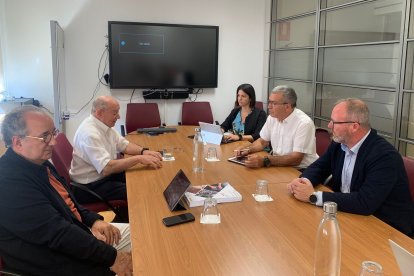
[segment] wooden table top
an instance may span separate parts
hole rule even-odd
[[[134,268],[134,275],[312,275],[314,250],[316,231],[323,213],[322,209],[307,203],[297,201],[287,192],[286,184],[299,175],[298,171],[292,168],[268,168],[252,169],[226,161],[233,155],[233,150],[244,142],[237,142],[223,145],[219,148],[220,162],[204,162],[205,171],[199,175],[192,172],[192,140],[186,137],[194,133],[194,127],[180,126],[177,133],[168,133],[155,136],[129,134],[127,138],[131,141],[149,147],[153,150],[161,150],[166,146],[173,146],[175,161],[165,161],[161,169],[156,170],[138,166],[128,170],[126,175]],[[341,275],[358,275],[362,261],[371,260],[383,265],[384,275],[401,275],[388,243],[389,237],[414,253],[414,241],[398,231],[372,216],[363,216],[338,212],[338,219],[342,236],[342,252]],[[204,225],[199,222],[202,207],[192,208],[186,211],[170,212],[162,193],[179,169],[183,170],[193,185],[209,184],[227,181],[238,190],[243,197],[241,202],[219,204],[218,208],[221,214],[221,223],[217,225]],[[265,179],[269,181],[269,193],[275,201],[258,203],[252,197],[257,179]],[[196,217],[196,221],[168,228],[163,225],[162,218],[190,211]]]

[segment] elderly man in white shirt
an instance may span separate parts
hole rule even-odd
[[[119,118],[119,104],[116,99],[110,96],[100,96],[93,103],[91,115],[82,122],[75,134],[73,147],[74,147],[70,173],[71,179],[75,182],[86,185],[92,190],[107,200],[126,199],[125,170],[138,164],[143,164],[153,168],[158,168],[162,167],[162,158],[160,153],[148,149],[129,142],[112,128]],[[74,193],[79,203],[86,203],[96,201],[96,199],[79,188],[75,188]],[[121,159],[117,159],[117,152],[122,152],[133,156]]]
[[[247,167],[293,166],[301,169],[305,168],[315,161],[319,157],[316,153],[315,128],[312,119],[296,107],[297,96],[293,88],[285,86],[277,86],[272,91],[268,103],[269,115],[265,124],[260,133],[260,138],[247,147],[241,148],[236,151],[236,155],[249,155],[245,163]],[[271,154],[267,156],[257,155],[252,153],[261,151],[271,143],[273,149]]]

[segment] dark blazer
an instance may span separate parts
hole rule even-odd
[[[259,138],[260,136],[260,131],[265,123],[267,118],[267,116],[265,112],[261,109],[254,108],[250,114],[245,118],[244,133],[246,135],[252,135],[253,139],[255,140]],[[221,128],[223,128],[225,132],[233,128],[232,122],[233,122],[241,108],[242,107],[235,107],[231,112],[224,122],[221,124]]]
[[[370,133],[362,144],[358,152],[351,181],[350,193],[340,193],[342,171],[345,154],[339,143],[332,142],[325,154],[312,164],[303,172],[302,177],[306,177],[315,185],[323,182],[328,176],[332,174],[332,188],[335,193],[323,192],[323,201],[332,201],[337,203],[340,211],[348,212],[357,214],[368,215],[372,214],[387,223],[404,233],[411,236],[414,232],[414,205],[410,195],[407,175],[403,163],[402,158],[395,148],[383,138],[378,135],[376,131],[372,129]]]
[[[95,238],[91,233],[89,229],[97,219],[103,219],[97,214],[89,211],[78,205],[69,189],[67,188],[63,178],[59,176],[51,163],[47,161],[42,165],[35,164],[25,159],[9,148],[0,160],[0,253],[7,267],[31,274],[38,275],[115,275],[109,268],[115,261],[117,252],[114,248]],[[47,166],[56,178],[66,187],[82,218],[82,222],[78,221],[56,190],[50,184],[47,171]]]

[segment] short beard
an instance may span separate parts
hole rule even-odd
[[[345,141],[344,137],[336,136],[333,135],[332,138],[333,141],[337,143],[344,143]]]

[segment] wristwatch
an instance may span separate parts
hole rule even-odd
[[[313,192],[309,197],[309,202],[313,204],[317,204],[316,203],[318,199],[316,195],[316,192]]]
[[[266,156],[263,160],[265,168],[266,167],[270,167],[271,165],[271,160],[267,157]]]
[[[244,140],[243,139],[243,136],[240,134],[238,134],[239,140],[240,141]]]
[[[141,154],[142,156],[145,150],[149,150],[149,148],[142,148],[140,155]]]

